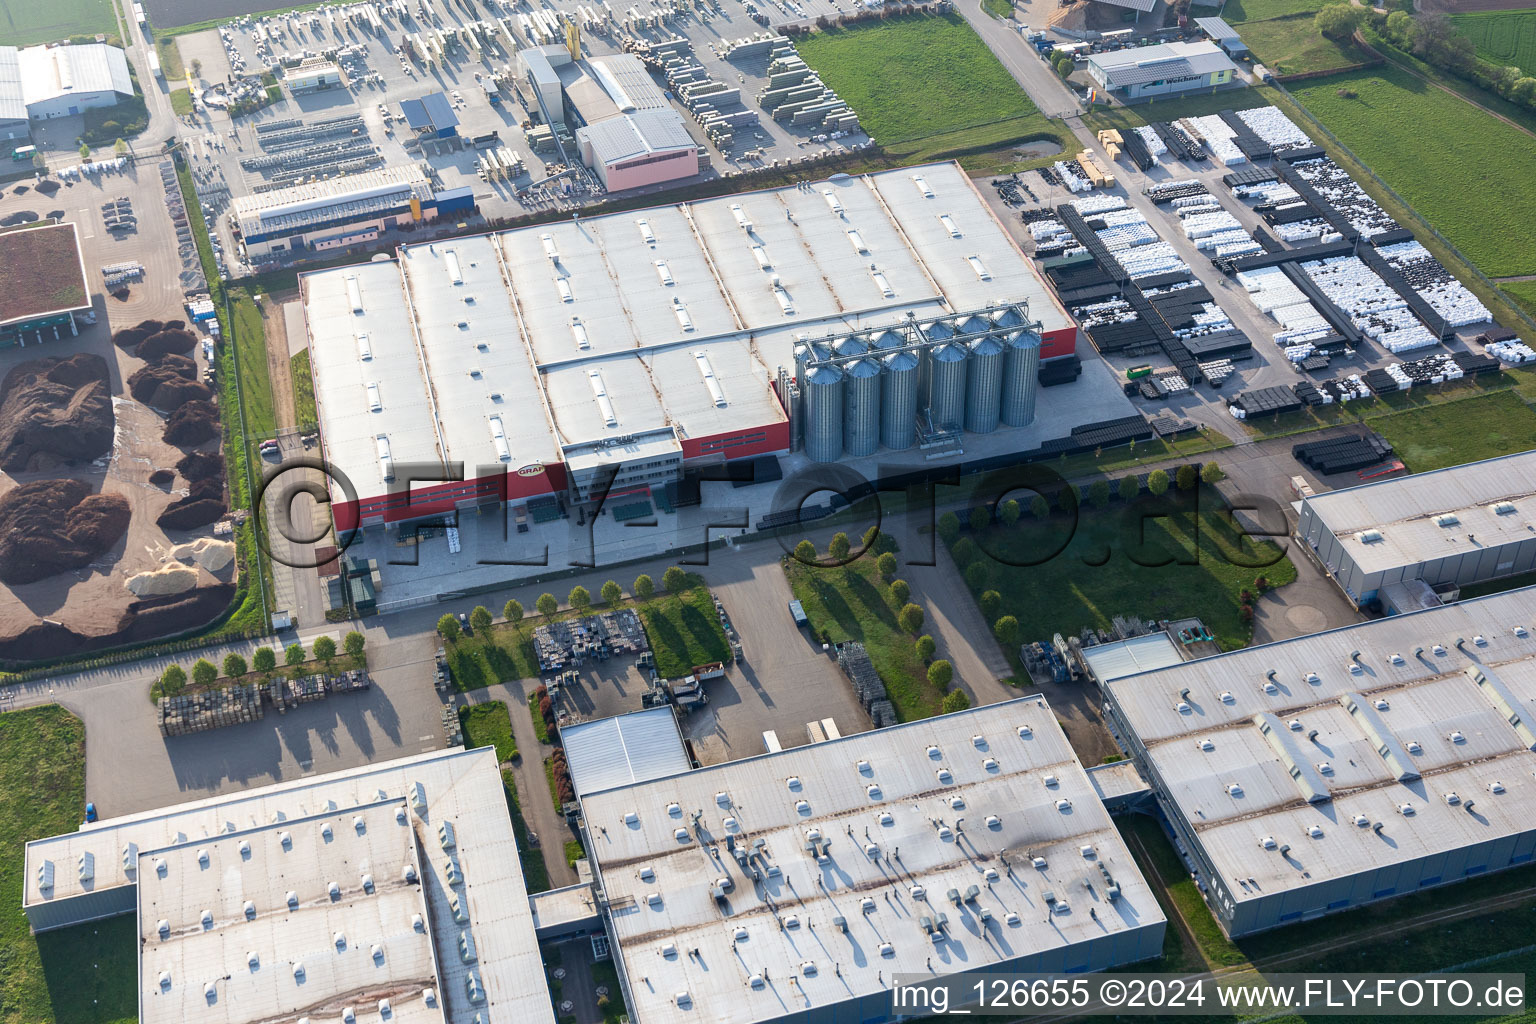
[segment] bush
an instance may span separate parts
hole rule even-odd
[[[469,620],[474,630],[482,634],[488,631],[493,621],[492,613],[483,605],[477,605],[470,613]]]
[[[591,602],[591,595],[584,586],[578,585],[573,587],[568,596],[568,604],[579,612],[584,612],[590,608]]]
[[[985,589],[990,580],[990,574],[987,562],[982,560],[973,561],[964,571],[964,580],[973,593]]]
[[[964,690],[956,689],[946,694],[941,703],[942,712],[947,714],[966,710],[971,706],[969,697]]]
[[[647,574],[641,574],[635,579],[632,590],[636,598],[640,600],[648,600],[655,596],[655,585],[651,576]]]
[[[245,675],[248,670],[247,662],[239,653],[230,652],[223,660],[223,670],[226,677],[237,678]]]
[[[540,595],[536,602],[536,608],[538,612],[546,618],[552,617],[558,610],[559,605],[558,601],[552,593],[547,592]]]
[[[1187,464],[1179,467],[1175,476],[1175,484],[1179,491],[1189,491],[1194,489],[1197,485],[1199,478],[1198,472],[1192,464]]]
[[[797,544],[793,552],[793,557],[803,564],[812,565],[817,563],[817,554],[815,546],[809,539],[804,539]]]
[[[846,532],[838,531],[831,539],[829,546],[829,554],[836,563],[846,563],[851,549],[850,540]]]
[[[983,615],[989,620],[993,618],[1001,608],[1002,600],[1000,593],[995,590],[988,590],[980,595],[979,604]]]
[[[1050,502],[1043,494],[1037,494],[1031,499],[1030,506],[1030,510],[1033,517],[1038,520],[1044,521],[1050,514]]]
[[[906,603],[898,614],[898,623],[902,629],[909,633],[916,634],[922,627],[925,618],[925,614],[922,608],[916,604]]]
[[[931,635],[924,634],[916,639],[915,646],[915,650],[920,659],[927,663],[932,659],[936,651],[936,645]]]
[[[518,623],[523,618],[524,612],[524,608],[518,600],[514,599],[509,599],[504,606],[504,618],[511,623]]]
[[[191,674],[193,681],[198,685],[204,687],[212,685],[218,677],[218,669],[210,660],[199,658],[193,666]]]
[[[1056,495],[1056,502],[1059,509],[1069,514],[1075,512],[1079,503],[1077,486],[1067,483],[1060,487]]]
[[[1013,527],[1018,521],[1021,515],[1021,507],[1017,499],[1010,499],[999,505],[998,516],[999,520],[1007,527]]]
[[[604,583],[601,589],[601,595],[605,604],[611,607],[616,605],[622,600],[622,589],[616,581],[610,580]]]
[[[343,648],[349,656],[356,658],[363,655],[366,644],[366,638],[362,633],[356,630],[352,630],[347,633],[343,641]]]
[[[1018,645],[1020,640],[1020,624],[1017,618],[1011,615],[1006,615],[996,621],[993,628],[994,634],[1003,645],[1010,650]]]
[[[176,696],[182,693],[185,688],[187,677],[185,670],[178,665],[172,664],[165,669],[160,679],[160,689],[162,694],[166,696]]]
[[[268,647],[257,648],[253,655],[253,663],[255,671],[262,673],[270,673],[276,668],[276,656],[274,651]]]
[[[938,519],[937,529],[940,536],[946,543],[953,542],[958,535],[960,526],[958,517],[952,512],[946,512]]]
[[[1239,608],[1239,614],[1240,620],[1246,623],[1251,623],[1254,616],[1254,610],[1252,605],[1248,604],[1242,604]]]
[[[302,664],[306,659],[305,649],[301,643],[295,643],[287,646],[284,653],[285,664],[290,667],[296,667]]]
[[[900,604],[905,604],[910,596],[910,586],[905,580],[897,579],[890,582],[890,588],[893,598]]]
[[[969,516],[969,527],[974,532],[979,532],[985,529],[990,521],[990,514],[988,509],[984,504],[971,509]]]
[[[335,656],[337,650],[335,640],[328,636],[321,636],[313,642],[313,652],[315,657],[328,665]]]
[[[1147,488],[1153,495],[1160,496],[1164,495],[1169,488],[1170,481],[1167,472],[1162,469],[1155,469],[1149,475],[1147,481]]]
[[[1254,587],[1257,592],[1262,593],[1266,591],[1270,588],[1270,583],[1266,575],[1260,575],[1255,578],[1254,583]]]
[[[1100,479],[1093,482],[1089,488],[1088,495],[1089,503],[1099,510],[1107,506],[1110,495],[1108,480]]]
[[[865,531],[862,537],[862,543],[864,551],[874,551],[881,547],[880,542],[881,535],[878,525],[873,525]]]
[[[446,612],[437,622],[437,631],[444,640],[452,643],[460,637],[460,627],[455,615]]]
[[[678,566],[671,566],[663,574],[662,582],[665,590],[669,593],[676,594],[686,589],[688,582],[688,574]]]
[[[1225,479],[1227,475],[1215,461],[1208,461],[1201,467],[1200,478],[1202,482],[1208,485],[1213,485]]]
[[[941,659],[933,662],[928,668],[927,675],[929,682],[942,692],[947,692],[953,678],[953,666],[949,661]]]
[[[1139,480],[1134,474],[1120,479],[1118,486],[1118,494],[1122,501],[1129,502],[1134,500],[1138,495],[1140,488]]]
[[[887,552],[878,556],[876,563],[878,571],[882,579],[888,581],[893,578],[897,569],[897,561],[894,554]]]
[[[1326,5],[1314,16],[1314,26],[1321,35],[1335,41],[1344,41],[1350,38],[1362,20],[1364,11],[1344,2]]]
[[[976,560],[980,553],[979,549],[973,540],[968,537],[962,537],[954,543],[951,552],[953,560],[958,567],[963,570]]]

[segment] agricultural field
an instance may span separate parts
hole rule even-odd
[[[1462,401],[1424,407],[1370,420],[1370,424],[1394,446],[1396,456],[1413,472],[1423,472],[1536,448],[1536,411],[1514,391],[1505,391]]]
[[[957,14],[941,16],[909,16],[818,32],[796,41],[800,55],[858,114],[863,127],[878,144],[887,145],[1035,114],[1042,129],[1047,125],[1031,101],[971,27]]]
[[[1525,281],[1508,281],[1500,283],[1500,288],[1505,292],[1529,315],[1536,317],[1536,279]]]
[[[1240,34],[1257,59],[1276,74],[1294,74],[1349,67],[1366,61],[1366,55],[1350,43],[1340,43],[1322,36],[1313,26],[1313,15],[1307,13],[1245,24]]]
[[[1478,56],[1495,64],[1519,66],[1529,74],[1536,69],[1536,9],[1488,11],[1452,15],[1451,20],[1458,30],[1473,42]]]
[[[1279,18],[1302,13],[1314,13],[1326,4],[1329,0],[1229,0],[1222,8],[1221,16],[1231,25],[1248,24],[1258,21]],[[1244,41],[1248,41],[1246,26],[1242,34]]]
[[[8,0],[0,5],[0,45],[24,46],[61,40],[71,36],[90,36],[100,33],[115,37],[120,29],[110,0],[61,0],[45,3],[40,0]]]
[[[1491,278],[1536,272],[1536,195],[1528,185],[1536,176],[1536,147],[1526,133],[1391,65],[1298,82],[1291,93],[1365,163]]]

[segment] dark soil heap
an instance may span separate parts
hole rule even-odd
[[[176,463],[175,469],[187,481],[198,481],[215,477],[222,480],[225,468],[223,458],[216,452],[193,451],[186,455]]]
[[[106,361],[99,356],[83,353],[67,358],[48,358],[16,364],[0,385],[0,467],[9,473],[50,469],[59,465],[90,461],[110,452],[114,433],[114,419]]]
[[[34,481],[21,486],[0,497],[0,581],[10,585],[32,583],[61,572],[84,567],[114,545],[123,535],[130,521],[130,507],[123,495],[92,493],[87,483],[72,479]]]
[[[157,361],[138,370],[128,378],[127,386],[134,399],[160,411],[170,412],[191,400],[212,400],[212,390],[197,380],[196,363],[185,355],[166,354]]]
[[[211,402],[199,399],[187,402],[172,412],[167,421],[163,437],[167,443],[181,447],[190,448],[217,437],[220,429],[217,409]]]
[[[156,520],[158,526],[167,530],[190,530],[215,522],[225,514],[226,508],[223,496],[223,476],[205,478],[191,484],[188,495],[171,502]]]

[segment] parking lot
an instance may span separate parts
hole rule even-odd
[[[534,149],[524,129],[541,121],[533,91],[517,74],[515,53],[534,44],[520,30],[519,12],[490,3],[484,11],[440,0],[388,3],[371,2],[256,19],[247,17],[177,39],[184,64],[200,63],[202,103],[183,131],[200,192],[213,213],[225,214],[230,198],[293,182],[298,171],[319,176],[411,162],[427,163],[443,189],[471,186],[482,216],[491,220],[551,209],[574,209],[605,197],[595,175],[578,165],[573,175],[546,182],[566,167],[557,148]],[[757,125],[738,128],[729,143],[717,145],[671,91],[666,92],[708,162],[699,180],[819,156],[827,151],[866,144],[868,137],[776,122],[754,99],[765,86],[768,56],[759,49],[727,59],[727,44],[766,31],[748,10],[777,23],[839,12],[829,0],[763,0],[767,13],[750,0],[712,0],[691,5],[605,10],[609,5],[545,4],[542,13],[565,12],[584,27],[580,41],[587,58],[669,44],[669,60],[690,52],[709,77],[741,93],[741,109],[758,115]],[[295,95],[284,87],[281,100],[249,116],[231,118],[226,109],[230,101],[263,93],[258,77],[272,64],[319,55],[336,60],[346,73],[348,85]],[[345,150],[343,162],[297,165],[292,151],[262,167],[258,128],[294,121],[304,124],[354,117],[341,136],[322,140]],[[448,96],[464,143],[422,144],[404,124],[399,102],[435,92]],[[520,173],[505,179],[481,178],[472,139],[497,134],[488,147],[505,150],[522,164]],[[402,40],[429,37],[439,30],[455,41],[429,60],[401,47]],[[227,216],[218,217],[218,234],[231,245]]]

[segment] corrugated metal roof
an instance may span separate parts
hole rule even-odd
[[[1126,86],[1190,75],[1204,75],[1235,67],[1223,51],[1214,43],[1204,40],[1196,42],[1179,42],[1094,54],[1088,60],[1102,71],[1113,86]]]
[[[25,98],[19,63],[19,50],[15,47],[0,47],[0,120],[27,120],[27,115]]]
[[[1143,13],[1148,13],[1153,10],[1156,5],[1156,0],[1099,0],[1109,5],[1137,11]]]
[[[1227,40],[1240,38],[1238,32],[1221,18],[1212,16],[1195,19],[1195,25],[1215,40]]]
[[[112,91],[124,95],[133,95],[133,85],[124,52],[121,48],[96,43],[55,46],[35,46],[18,51],[18,63],[25,101],[29,107],[62,97]]]
[[[1113,643],[1083,649],[1083,657],[1097,678],[1104,682],[1143,672],[1180,664],[1183,660],[1177,647],[1166,633],[1158,632]]]
[[[588,63],[592,75],[608,93],[621,111],[628,112],[639,110],[666,108],[667,104],[664,96],[641,61],[632,54],[619,54],[607,57],[591,59]]]
[[[691,766],[672,708],[663,707],[561,728],[561,738],[577,797],[639,782],[644,782],[689,771]]]
[[[401,100],[402,113],[411,129],[417,131],[428,129],[441,130],[458,126],[459,121],[445,95],[440,92],[429,94],[418,99]]]
[[[591,144],[595,162],[610,164],[657,152],[695,148],[697,144],[688,133],[680,115],[675,110],[643,110],[613,117],[578,129],[578,138]]]

